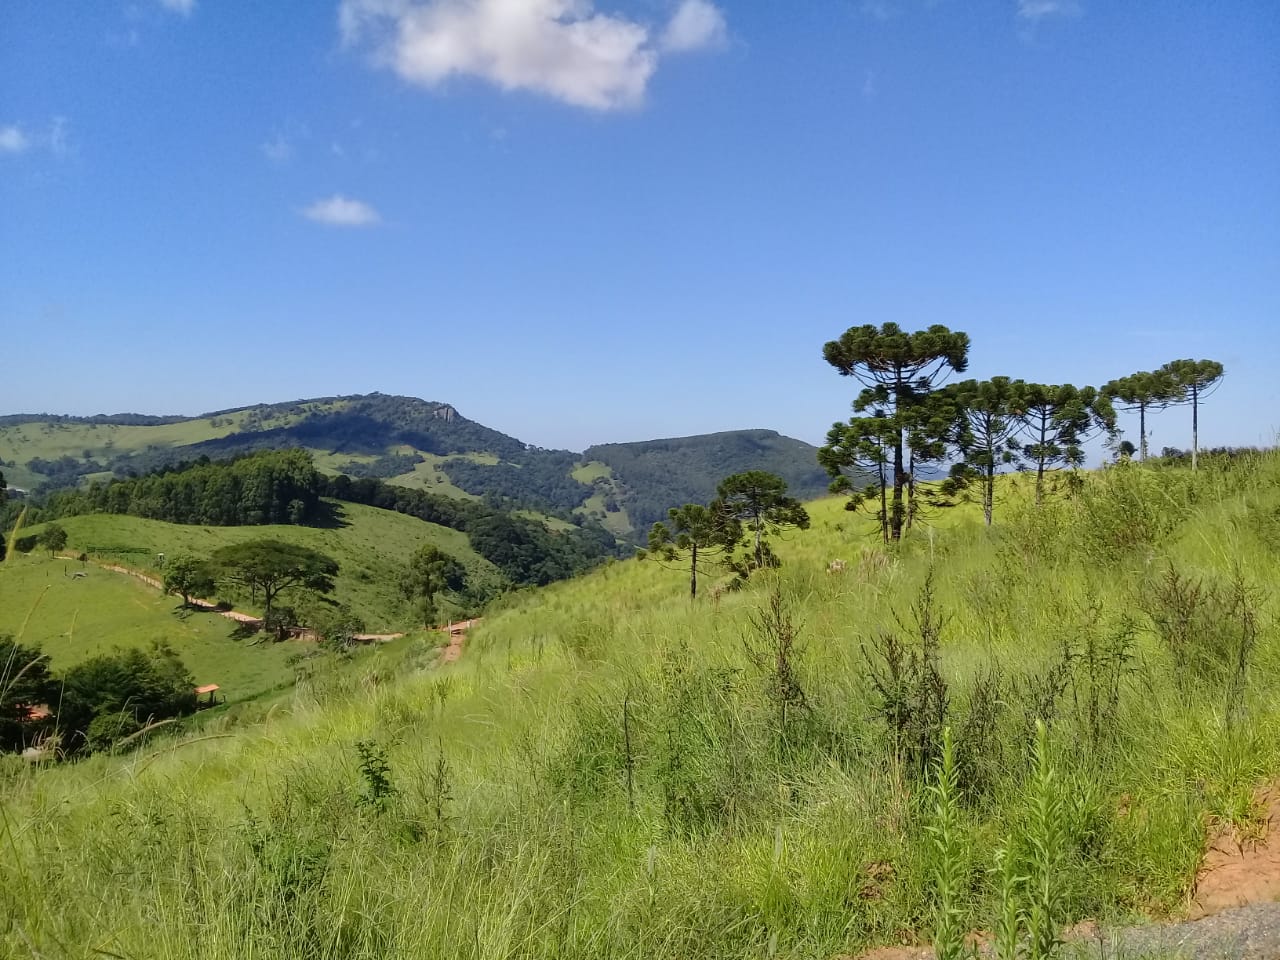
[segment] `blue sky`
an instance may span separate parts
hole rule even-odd
[[[1185,355],[1223,360],[1229,376],[1202,412],[1203,443],[1272,443],[1280,422],[1280,8],[1274,1],[1120,2],[1104,0],[806,0],[798,3],[692,0],[140,0],[86,4],[11,0],[0,7],[0,308],[5,358],[0,411],[193,413],[256,402],[378,390],[452,402],[466,415],[535,444],[579,449],[593,443],[763,426],[818,443],[832,421],[846,416],[854,385],[822,362],[821,345],[855,323],[947,324],[972,335],[971,374],[1094,384]],[[1153,419],[1153,446],[1188,442],[1190,414],[1172,410]]]

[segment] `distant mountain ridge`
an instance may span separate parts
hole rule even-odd
[[[217,459],[263,450],[301,447],[310,451],[322,472],[367,477],[462,497],[483,497],[572,522],[596,519],[620,536],[636,539],[672,506],[711,499],[720,478],[748,469],[770,470],[786,478],[794,495],[808,499],[825,493],[828,479],[816,462],[816,447],[769,430],[729,431],[704,435],[592,446],[582,453],[539,448],[467,418],[449,403],[375,393],[226,408],[194,417],[121,414],[78,417],[45,414],[0,416],[0,458],[11,486],[46,490],[143,472],[205,457]]]

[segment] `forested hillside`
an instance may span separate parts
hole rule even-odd
[[[0,464],[11,487],[40,494],[109,479],[134,477],[202,458],[217,460],[257,452],[299,448],[309,451],[321,472],[376,479],[463,499],[483,499],[510,509],[535,511],[575,525],[589,519],[601,522],[617,535],[636,542],[670,507],[707,496],[724,476],[752,468],[781,474],[799,496],[812,497],[826,491],[827,479],[816,460],[817,448],[766,430],[737,431],[665,440],[601,445],[582,453],[536,447],[463,417],[452,405],[408,397],[371,394],[226,409],[193,418],[120,414],[81,418],[40,414],[0,416]]]
[[[667,510],[674,505],[708,500],[715,495],[717,483],[726,475],[752,470],[764,470],[786,479],[789,492],[800,499],[812,499],[826,493],[830,479],[816,461],[817,448],[769,430],[746,430],[641,442],[597,445],[587,449],[583,455],[585,461],[602,463],[609,468],[614,481],[602,481],[628,514],[635,530],[646,530],[654,522],[665,519]]]

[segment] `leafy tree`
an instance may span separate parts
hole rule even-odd
[[[70,669],[65,675],[62,701],[58,718],[60,727],[91,749],[103,749],[150,723],[192,712],[196,705],[193,679],[178,655],[167,643],[157,642],[148,649],[128,648],[92,658]]]
[[[887,323],[878,328],[871,324],[850,328],[837,340],[828,342],[824,347],[824,358],[843,376],[852,376],[865,386],[853,405],[856,413],[868,410],[886,411],[895,434],[889,446],[892,456],[892,500],[888,515],[890,539],[898,540],[910,515],[903,502],[903,495],[911,480],[906,459],[910,431],[920,427],[911,414],[951,371],[962,372],[966,369],[970,341],[966,333],[952,331],[941,325],[934,325],[925,330],[907,334],[896,323]]]
[[[29,744],[48,728],[49,721],[32,721],[30,707],[57,702],[58,681],[50,674],[48,657],[43,654],[38,647],[29,647],[15,642],[12,636],[0,633],[0,748],[8,750],[20,749]]]
[[[1140,424],[1139,451],[1140,459],[1145,461],[1148,449],[1146,419],[1148,411],[1164,409],[1179,398],[1179,387],[1167,372],[1139,372],[1109,382],[1102,387],[1101,394],[1114,403],[1119,402],[1125,411],[1138,412]]]
[[[850,497],[845,509],[854,510],[861,506],[874,506],[884,542],[889,543],[889,519],[887,507],[888,472],[893,444],[900,435],[895,423],[883,410],[873,410],[869,416],[855,417],[844,423],[834,423],[827,436],[827,442],[818,452],[818,461],[833,479],[830,488],[833,493],[847,492]],[[860,478],[868,474],[875,479],[859,488]]]
[[[1021,390],[1019,428],[1023,438],[1022,455],[1036,467],[1036,504],[1042,503],[1045,471],[1060,465],[1076,467],[1084,462],[1083,444],[1091,437],[1100,432],[1114,433],[1116,421],[1114,410],[1107,394],[1092,387],[1076,387],[1070,384],[1053,385],[1024,384]]]
[[[262,592],[264,600],[264,619],[269,615],[273,603],[280,592],[292,587],[303,587],[324,594],[334,589],[333,579],[338,571],[338,563],[326,555],[306,547],[271,539],[249,541],[220,548],[211,556],[211,563],[221,574],[222,578]]]
[[[1178,398],[1175,402],[1182,404],[1190,404],[1192,408],[1192,470],[1198,469],[1198,409],[1200,400],[1214,392],[1224,376],[1224,367],[1219,361],[1182,359],[1165,364],[1157,371],[1157,375],[1170,379],[1176,388]]]
[[[66,530],[58,524],[52,523],[45,527],[39,536],[39,543],[52,555],[61,550],[66,546],[68,536]]]
[[[952,474],[959,479],[974,473],[980,478],[985,522],[988,527],[993,523],[995,478],[999,465],[1016,461],[1020,449],[1017,437],[1026,396],[1026,386],[1022,381],[1000,376],[987,381],[968,380],[951,386],[946,391],[953,403],[956,416],[956,445],[963,459]]]
[[[466,573],[464,566],[454,557],[431,544],[425,544],[412,555],[406,569],[401,578],[401,592],[409,600],[417,599],[425,626],[429,628],[433,625],[437,612],[435,600],[437,594],[451,590],[455,592],[464,588]]]
[[[688,558],[690,574],[690,599],[696,599],[699,565],[718,555],[723,556],[731,553],[743,536],[740,520],[727,515],[721,504],[715,503],[710,507],[693,503],[669,510],[669,525],[659,522],[654,524],[649,535],[649,553],[673,563]]]
[[[216,588],[213,573],[205,561],[186,555],[180,555],[168,559],[165,564],[163,587],[166,594],[176,594],[182,597],[184,607],[190,606],[192,596],[207,596],[212,594]]]
[[[764,535],[775,533],[787,527],[807,529],[811,520],[800,502],[786,494],[787,484],[781,477],[762,471],[748,471],[727,477],[718,486],[718,498],[712,509],[722,513],[726,520],[747,524],[754,537],[754,568],[758,569],[775,563],[764,542]]]

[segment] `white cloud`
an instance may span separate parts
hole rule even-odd
[[[685,52],[722,46],[727,38],[727,26],[723,12],[708,0],[683,0],[668,24],[662,38],[662,49],[673,52]]]
[[[196,0],[158,0],[165,9],[183,16],[190,16],[194,11],[196,4]]]
[[[313,221],[333,226],[358,227],[377,224],[381,219],[377,211],[371,205],[336,194],[331,197],[317,201],[301,211],[304,216]]]
[[[608,110],[639,106],[663,50],[691,49],[709,44],[724,34],[723,14],[707,0],[683,0],[660,41],[646,24],[618,15],[597,12],[593,0],[341,0],[338,20],[345,45],[366,44],[373,50],[375,62],[409,82],[435,89],[454,76],[478,77],[504,90],[529,90],[585,109]],[[668,45],[669,38],[684,45]]]
[[[1018,16],[1022,19],[1033,22],[1037,22],[1045,18],[1059,16],[1078,16],[1081,12],[1081,7],[1077,0],[1017,0]]]
[[[0,153],[8,153],[15,154],[25,152],[31,145],[31,139],[17,125],[0,126]]]

